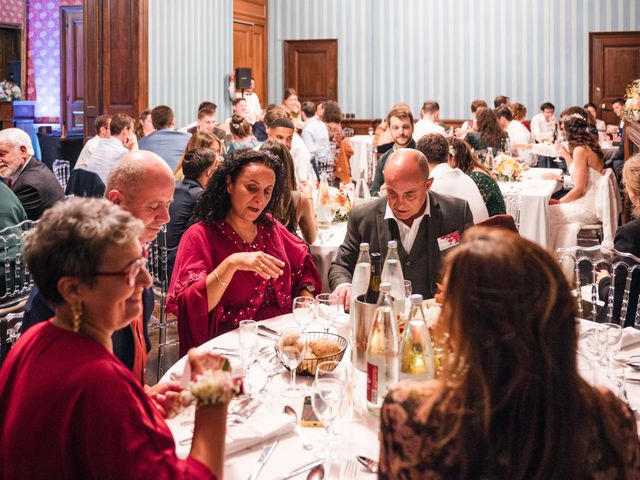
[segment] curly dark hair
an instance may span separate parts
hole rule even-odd
[[[192,222],[202,221],[208,225],[218,221],[224,220],[231,206],[231,199],[227,189],[227,179],[234,183],[246,165],[253,163],[261,163],[273,170],[275,177],[274,187],[269,201],[265,208],[255,222],[263,224],[270,224],[274,222],[265,214],[272,212],[279,201],[285,176],[281,162],[273,154],[263,151],[255,151],[251,149],[243,149],[232,153],[226,156],[224,161],[218,168],[202,194],[194,210]]]
[[[570,153],[573,153],[574,149],[579,146],[585,146],[589,148],[601,158],[604,157],[600,146],[598,142],[598,137],[590,132],[588,128],[589,125],[587,116],[581,113],[568,114],[563,123],[563,128],[566,134]]]
[[[493,110],[486,108],[479,108],[476,113],[477,125],[477,129],[483,142],[488,146],[496,150],[501,148],[503,139],[508,137],[505,131],[501,127]]]

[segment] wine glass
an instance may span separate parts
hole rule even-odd
[[[599,362],[603,359],[605,352],[601,341],[603,337],[606,339],[606,329],[600,325],[597,326],[589,329],[581,337],[580,350],[589,362],[592,372],[592,385],[596,385],[597,381],[596,369]]]
[[[606,337],[607,341],[606,344],[607,368],[608,377],[612,377],[612,363],[615,357],[620,351],[622,344],[622,329],[621,325],[613,323],[603,323],[602,326],[606,331]]]
[[[274,342],[269,349],[269,346],[258,351],[258,363],[267,376],[267,380],[263,387],[262,391],[266,392],[267,403],[269,403],[271,399],[271,382],[273,377],[279,372],[282,367],[280,360],[277,354],[277,346]]]
[[[324,328],[326,334],[329,332],[329,328],[333,325],[336,320],[339,313],[339,304],[337,295],[330,293],[324,293],[316,296],[316,304],[317,318]]]
[[[313,320],[315,315],[315,298],[303,296],[294,298],[292,305],[293,314],[297,324],[301,327],[305,334],[308,326]]]
[[[297,327],[290,327],[283,329],[278,340],[278,354],[282,362],[291,372],[291,377],[290,386],[281,392],[282,395],[289,398],[296,398],[301,395],[302,390],[297,387],[296,382],[296,370],[303,359],[306,344],[304,331]]]
[[[336,447],[340,444],[338,436],[333,427],[333,423],[339,415],[342,407],[342,402],[346,392],[346,372],[345,368],[340,366],[338,361],[326,361],[320,363],[317,368],[313,386],[312,405],[314,411],[316,415],[322,423],[327,433],[326,452],[328,458],[335,458]]]

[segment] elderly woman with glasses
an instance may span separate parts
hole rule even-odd
[[[142,309],[141,292],[152,283],[145,268],[146,258],[138,238],[144,225],[128,213],[104,199],[76,199],[59,203],[47,211],[25,240],[25,257],[29,268],[42,293],[55,308],[54,317],[29,329],[12,348],[0,372],[0,478],[61,478],[74,479],[97,478],[214,478],[222,473],[227,402],[198,406],[191,453],[186,461],[176,458],[174,440],[163,418],[173,409],[179,394],[177,384],[166,384],[144,389],[131,373],[112,353],[112,333],[126,326],[140,315]],[[220,357],[190,352],[191,368],[195,375],[206,369],[218,370],[224,360]]]

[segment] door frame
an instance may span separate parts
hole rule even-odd
[[[62,138],[66,138],[68,133],[67,129],[68,126],[65,127],[68,111],[67,110],[67,102],[65,97],[66,93],[66,57],[66,37],[64,28],[65,16],[65,12],[78,13],[82,13],[84,22],[84,5],[62,5],[60,8],[60,76],[60,122]],[[84,99],[83,102],[83,131],[86,120],[84,109]],[[82,40],[84,44],[84,38]]]
[[[320,39],[298,40],[285,40],[283,48],[284,68],[283,76],[284,84],[284,88],[294,87],[300,96],[300,91],[297,85],[293,85],[293,82],[289,79],[293,74],[293,72],[288,72],[288,63],[286,59],[293,53],[295,43],[296,44],[312,44],[320,42],[326,42],[331,43],[334,47],[336,72],[335,77],[335,99],[328,98],[324,100],[334,100],[337,102],[339,98],[339,46],[337,38],[324,38]],[[307,100],[298,98],[300,102]]]

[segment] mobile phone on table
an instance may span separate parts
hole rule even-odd
[[[318,419],[313,409],[311,402],[311,396],[306,395],[304,399],[301,417],[300,425],[306,427],[323,427],[323,425]]]

